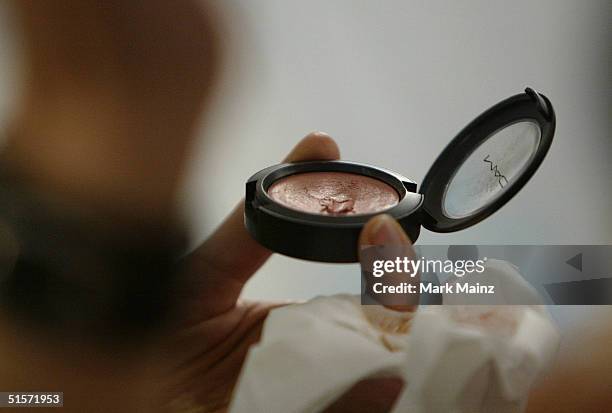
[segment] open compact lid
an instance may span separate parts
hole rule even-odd
[[[526,183],[541,164],[552,142],[555,128],[555,115],[551,103],[545,96],[528,87],[523,94],[513,96],[497,104],[476,118],[457,135],[442,152],[425,176],[419,192],[424,195],[424,208],[423,227],[436,232],[452,232],[474,225],[495,212],[511,199]]]

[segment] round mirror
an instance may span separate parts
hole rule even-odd
[[[541,139],[541,131],[537,122],[529,120],[521,120],[500,129],[488,136],[467,158],[455,173],[449,182],[444,193],[442,203],[442,211],[447,217],[455,219],[463,218],[473,215],[489,205],[497,199],[512,186],[516,178],[520,177],[529,165],[537,150]]]

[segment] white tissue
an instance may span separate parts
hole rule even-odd
[[[421,307],[414,315],[396,312],[380,306],[361,306],[358,296],[338,295],[330,297],[318,297],[304,304],[287,306],[272,311],[265,323],[260,342],[249,351],[230,408],[231,413],[286,413],[319,412],[339,397],[354,384],[362,379],[383,375],[399,376],[405,380],[405,385],[393,412],[501,413],[522,411],[532,384],[549,364],[557,349],[560,337],[542,306],[458,305]],[[497,277],[507,284],[512,278],[518,287],[533,295],[514,267],[487,263],[496,267]],[[409,333],[404,332],[410,323]]]

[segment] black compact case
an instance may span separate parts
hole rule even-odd
[[[421,226],[433,232],[453,232],[474,225],[498,210],[522,188],[541,164],[552,142],[555,128],[555,115],[551,102],[543,95],[527,87],[524,93],[513,96],[493,106],[468,124],[447,146],[432,165],[418,191],[416,182],[389,170],[354,162],[342,161],[319,161],[279,164],[262,170],[253,175],[246,183],[245,214],[245,226],[254,239],[264,246],[276,252],[293,257],[322,262],[356,262],[358,258],[358,237],[365,223],[379,213],[389,214],[399,222],[413,242],[417,240]],[[283,206],[269,197],[267,191],[274,182],[287,176],[307,172],[343,172],[363,175],[380,180],[394,188],[399,196],[398,204],[386,210],[373,214],[324,215],[308,213]]]

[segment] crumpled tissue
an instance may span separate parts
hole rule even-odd
[[[231,413],[293,413],[320,412],[360,380],[378,376],[398,376],[404,379],[405,385],[392,411],[418,413],[515,413],[524,409],[530,388],[551,362],[559,345],[559,335],[544,307],[535,305],[502,305],[495,303],[484,305],[444,305],[422,306],[414,313],[402,313],[377,305],[361,306],[359,296],[337,295],[316,298],[304,304],[290,305],[273,310],[266,320],[260,342],[251,348],[244,365],[230,407]],[[535,292],[522,278],[515,267],[503,261],[488,260],[485,273],[491,282],[500,282],[532,298]],[[443,302],[452,301],[451,297],[443,296]]]

